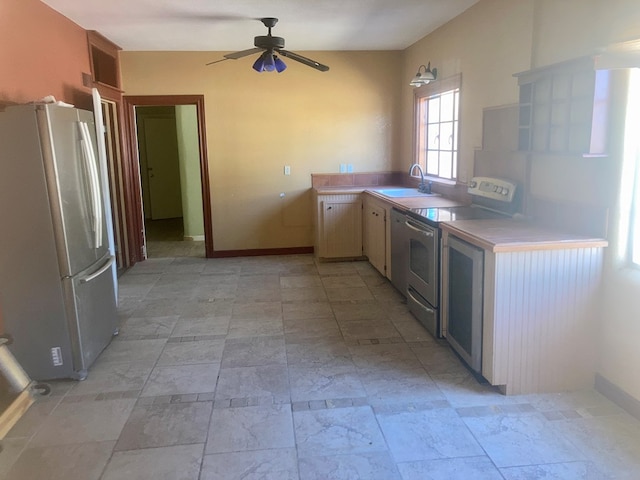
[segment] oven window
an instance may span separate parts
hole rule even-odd
[[[434,268],[434,267],[431,263],[430,253],[423,242],[411,238],[410,243],[410,270],[427,284],[431,284],[430,274],[430,270]]]

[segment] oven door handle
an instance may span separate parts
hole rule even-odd
[[[433,315],[436,311],[432,309],[427,307],[418,299],[411,293],[413,289],[410,286],[407,290],[407,293],[412,300],[428,313]]]
[[[423,235],[428,237],[432,237],[434,236],[434,232],[430,230],[425,230],[421,228],[417,227],[411,222],[409,220],[405,220],[405,225],[409,228]]]

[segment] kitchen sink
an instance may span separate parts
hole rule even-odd
[[[384,188],[380,189],[371,189],[375,192],[381,194],[385,196],[394,198],[405,197],[420,197],[439,196],[439,194],[429,193],[424,193],[420,192],[415,188],[389,188],[387,189]]]

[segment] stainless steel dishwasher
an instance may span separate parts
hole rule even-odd
[[[402,295],[407,296],[407,279],[409,260],[409,237],[407,233],[406,221],[406,217],[405,213],[393,207],[390,214],[391,222],[391,282],[394,286]]]

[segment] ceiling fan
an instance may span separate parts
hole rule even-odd
[[[279,73],[286,69],[286,65],[278,55],[288,58],[323,72],[329,70],[329,67],[313,60],[290,51],[284,50],[285,42],[283,37],[272,36],[271,30],[279,20],[276,18],[269,17],[259,19],[268,30],[267,36],[258,36],[254,37],[254,44],[255,48],[244,50],[224,55],[223,59],[207,63],[209,65],[230,59],[235,60],[260,52],[262,53],[253,65],[253,69],[259,72],[277,71]]]

